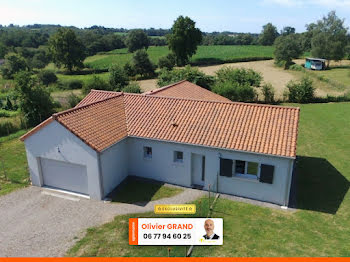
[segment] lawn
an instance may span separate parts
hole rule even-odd
[[[19,140],[19,137],[27,131],[23,131],[23,130],[9,136],[0,138],[0,196],[11,192],[17,189],[22,188],[29,185],[29,178],[28,174],[27,163],[24,146],[24,143]]]
[[[168,198],[176,195],[184,191],[183,189],[166,186],[162,183],[154,183],[146,181],[142,181],[134,179],[128,179],[124,184],[119,187],[109,196],[112,200],[112,202],[133,203],[141,203],[158,200],[164,198]],[[135,192],[139,192],[136,195]]]
[[[348,192],[350,184],[350,164],[348,160],[350,155],[350,103],[330,103],[320,104],[296,105],[301,107],[301,115],[298,142],[297,187],[298,194],[296,199],[299,210],[295,212],[290,212],[235,202],[219,198],[214,208],[213,217],[224,217],[224,246],[195,247],[191,256],[338,256],[350,256],[349,242],[350,238],[350,193]],[[70,256],[167,256],[167,246],[128,246],[128,217],[157,217],[152,213],[131,215],[117,216],[113,222],[97,227],[89,229],[85,237],[79,241],[66,255]],[[207,213],[207,198],[195,202],[199,211],[195,216],[202,217]],[[171,256],[184,256],[185,247],[171,247]]]
[[[236,60],[258,57],[273,57],[274,48],[270,46],[199,46],[196,54],[192,57],[191,62],[197,64],[215,64],[229,62]],[[132,59],[132,54],[127,52],[127,48],[114,50],[109,52],[88,57],[85,61],[86,65],[94,69],[108,69],[110,65],[115,63],[123,66],[124,64]],[[167,46],[150,46],[147,51],[152,62],[154,63],[158,63],[159,58],[168,54],[169,50]]]

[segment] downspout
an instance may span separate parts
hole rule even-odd
[[[105,197],[104,193],[103,180],[102,171],[101,160],[101,156],[100,158],[101,153],[97,151],[96,150],[98,164],[99,176],[100,186],[99,184],[100,188],[100,200],[103,200]]]
[[[289,178],[287,183],[285,197],[284,202],[284,206],[287,207],[288,207],[289,203],[290,194],[291,188],[291,184],[294,168],[294,164],[296,160],[297,159],[293,160],[292,160],[289,165]]]

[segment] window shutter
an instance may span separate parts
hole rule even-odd
[[[272,184],[273,182],[274,170],[274,166],[270,165],[267,165],[261,164],[261,168],[260,177],[259,181],[263,183],[265,183]]]
[[[232,168],[233,160],[220,158],[220,176],[232,177]]]

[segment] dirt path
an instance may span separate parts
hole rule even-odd
[[[262,74],[264,82],[272,84],[276,91],[276,97],[281,98],[287,84],[291,80],[298,80],[295,76],[287,72],[280,68],[275,67],[272,59],[267,61],[258,61],[252,62],[232,63],[198,68],[203,72],[209,75],[214,75],[216,71],[223,67],[244,68],[248,69],[252,69]]]
[[[271,83],[276,90],[276,96],[281,98],[287,83],[291,80],[296,80],[297,78],[291,74],[283,70],[284,69],[276,68],[273,64],[273,60],[268,61],[245,62],[239,63],[232,63],[203,67],[199,67],[199,69],[206,74],[210,75],[214,75],[216,71],[223,67],[228,66],[235,68],[249,68],[262,73],[265,82]],[[144,80],[138,81],[143,92],[148,91],[157,88],[156,79],[151,79],[149,80]]]
[[[241,68],[252,69],[256,71],[261,73],[263,77],[263,82],[267,83],[271,83],[275,90],[276,94],[276,98],[281,99],[286,88],[287,83],[292,80],[298,80],[301,76],[297,73],[290,72],[274,66],[274,60],[269,60],[265,61],[258,61],[248,62],[234,63],[230,63],[219,65],[209,66],[203,67],[199,67],[199,70],[206,74],[211,75],[215,75],[215,72],[219,70],[220,68],[225,67]],[[143,92],[152,90],[157,88],[157,79],[146,80],[138,81],[140,85]],[[328,94],[333,95],[340,95],[344,93],[333,90],[327,90],[319,86],[318,89],[316,85],[316,96],[324,97]],[[350,61],[344,61],[336,62],[332,61],[331,64],[337,66],[350,64]],[[299,59],[294,61],[298,64],[302,64],[306,61],[303,59]]]

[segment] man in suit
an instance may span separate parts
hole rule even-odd
[[[214,221],[212,219],[208,219],[205,221],[204,228],[206,232],[206,233],[203,237],[204,239],[209,240],[218,240],[219,238],[219,236],[218,235],[214,233]]]

